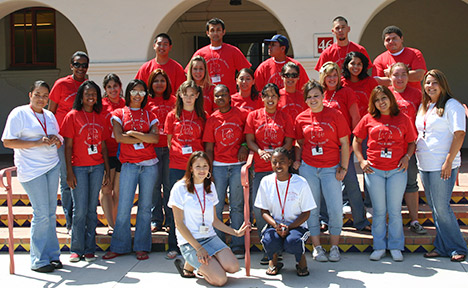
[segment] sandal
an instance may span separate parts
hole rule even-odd
[[[145,260],[149,259],[149,257],[148,252],[144,251],[136,251],[136,256],[137,260]]]
[[[176,251],[170,251],[166,254],[165,258],[168,260],[172,260],[174,259],[178,256],[178,252]]]
[[[310,274],[307,266],[301,268],[298,264],[296,264],[296,268],[297,276],[302,277],[308,276]]]
[[[369,225],[366,226],[360,229],[356,229],[359,231],[370,232],[372,232],[371,226]]]
[[[433,250],[433,251],[425,253],[423,256],[426,258],[432,258],[441,257],[441,253],[440,255],[436,250]]]
[[[102,259],[107,260],[115,258],[120,256],[124,254],[109,251],[104,255],[103,254]]]
[[[196,277],[193,271],[190,271],[184,268],[184,264],[182,260],[180,259],[176,259],[174,262],[174,264],[177,270],[182,278],[194,278]]]
[[[114,232],[113,228],[109,227],[107,231],[107,235],[110,236],[114,235],[113,234],[113,230]]]
[[[466,255],[460,254],[455,254],[451,256],[451,262],[461,262],[465,261],[466,257]]]
[[[269,266],[267,270],[266,269],[266,274],[269,275],[273,276],[279,274],[280,270],[283,268],[284,264],[280,262],[279,262],[275,265],[277,266]]]

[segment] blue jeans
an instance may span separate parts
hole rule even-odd
[[[71,230],[72,222],[73,204],[71,190],[68,185],[66,180],[67,176],[67,170],[66,165],[64,145],[62,145],[58,150],[58,154],[60,162],[60,182],[61,202],[64,213],[66,220],[66,228]]]
[[[142,166],[132,163],[123,163],[119,181],[120,189],[118,212],[110,248],[111,252],[122,253],[128,253],[132,250],[131,247],[132,236],[131,231],[131,208],[132,210],[137,184],[139,187],[138,210],[137,214],[136,227],[134,237],[133,251],[151,251],[152,240],[151,233],[151,217],[152,197],[153,191],[157,178],[158,169],[157,165],[147,166]]]
[[[252,203],[255,203],[256,198],[259,186],[262,178],[274,172],[268,171],[270,172],[255,172],[254,175],[253,179],[252,196]],[[253,205],[253,209],[255,216],[257,231],[260,238],[262,237],[262,230],[265,226],[267,224],[263,217],[262,218],[261,210]]]
[[[79,255],[83,255],[89,253],[94,253],[96,248],[96,243],[95,238],[97,222],[97,209],[99,194],[102,184],[104,172],[104,164],[101,164],[93,166],[72,166],[77,182],[76,188],[71,190],[74,205],[73,210],[73,216],[71,242],[71,252],[77,253]]]
[[[407,180],[407,172],[399,171],[396,169],[386,171],[373,168],[374,174],[364,174],[365,179],[372,203],[374,213],[372,224],[373,246],[374,250],[380,250],[384,249],[395,250],[404,250],[404,237],[401,210],[403,196],[405,191]],[[387,236],[387,224],[386,226],[387,212],[388,214],[388,239]]]
[[[213,175],[215,183],[219,202],[216,206],[217,218],[223,221],[222,214],[225,202],[225,194],[226,196],[228,185],[229,187],[229,200],[230,214],[231,228],[238,229],[242,226],[243,220],[243,212],[244,204],[243,189],[241,181],[241,169],[244,164],[237,164],[239,165],[221,166],[213,166]],[[232,236],[232,250],[244,250],[244,237],[238,237]],[[220,239],[225,242],[225,237],[224,233],[216,229],[215,229]]]
[[[323,196],[327,206],[327,210],[329,217],[329,230],[331,235],[340,235],[343,223],[342,208],[342,193],[341,182],[336,179],[336,172],[338,165],[327,168],[318,168],[308,165],[303,160],[298,173],[306,179],[311,189],[315,202],[318,206],[317,209],[312,209],[307,224],[311,235],[316,236],[320,234],[320,224],[319,220],[320,202],[321,196]]]
[[[450,201],[458,169],[459,168],[452,169],[451,176],[448,180],[442,180],[440,176],[441,171],[432,171],[430,172],[420,171],[420,174],[425,191],[429,206],[430,206],[432,211],[437,233],[434,243],[435,249],[441,255],[450,257],[456,254],[463,255],[467,255],[467,245],[462,235],[456,218],[450,205]]]
[[[172,213],[168,213],[169,209],[167,205],[169,199],[170,191],[169,168],[169,151],[168,147],[155,147],[155,151],[158,158],[158,174],[154,190],[153,191],[153,198],[152,217],[151,221],[153,226],[163,226],[164,222],[168,227],[169,225],[167,224],[172,222]],[[161,187],[162,185],[163,197],[161,197]],[[165,215],[166,221],[163,220]],[[164,208],[164,215],[163,212],[163,206]]]
[[[267,254],[269,260],[273,259],[274,254],[280,253],[284,250],[288,253],[295,255],[296,262],[300,262],[302,255],[306,252],[305,247],[309,234],[308,230],[302,227],[298,227],[290,230],[288,235],[284,238],[281,237],[273,227],[269,226],[262,234],[261,242]]]
[[[177,245],[177,241],[175,231],[175,224],[173,220],[173,217],[171,217],[171,222],[169,223],[170,231],[169,229],[168,242],[168,251],[179,251],[179,247]],[[170,172],[169,176],[170,180],[170,189],[173,189],[172,188],[176,182],[182,178],[185,174],[185,170],[177,169],[170,168]],[[168,214],[169,212],[172,216],[173,214],[172,209],[168,207]]]
[[[407,193],[411,193],[418,192],[419,190],[417,178],[418,170],[416,158],[414,154],[413,154],[408,163],[407,176],[407,183],[405,191]]]
[[[21,182],[30,200],[33,210],[33,218],[31,224],[31,239],[30,246],[31,268],[36,269],[48,265],[53,260],[59,260],[60,250],[56,232],[56,219],[57,193],[59,178],[60,164],[57,164],[56,166],[44,174],[27,182]]]

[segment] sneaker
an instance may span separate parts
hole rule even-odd
[[[313,259],[319,262],[326,262],[329,260],[325,254],[326,252],[323,248],[323,247],[319,245],[319,246],[314,247],[314,249],[312,253]]]
[[[332,246],[329,253],[328,260],[332,262],[336,262],[340,261],[341,257],[340,256],[340,252],[338,246],[334,245],[335,246]]]
[[[49,264],[38,268],[32,268],[30,269],[36,272],[45,273],[49,273],[54,271],[54,269],[55,269],[53,265]]]
[[[394,261],[399,262],[403,261],[403,259],[404,259],[402,254],[400,250],[390,250],[391,255]]]
[[[264,252],[263,251],[263,256],[261,260],[260,259],[260,264],[263,265],[268,265],[269,263],[268,257],[266,253]]]
[[[81,256],[76,253],[72,253],[70,256],[70,257],[69,261],[72,262],[79,262],[81,260]]]
[[[386,253],[385,249],[380,249],[378,250],[374,250],[371,254],[369,258],[373,261],[377,261],[381,259]]]
[[[61,261],[59,260],[52,260],[50,263],[50,265],[54,266],[54,269],[62,269],[63,267],[63,265]]]
[[[244,259],[245,257],[245,251],[238,249],[240,250],[234,250],[233,253],[237,259]]]
[[[427,232],[427,230],[418,222],[416,222],[410,225],[410,230],[415,233],[418,234],[426,234]]]
[[[97,258],[94,253],[86,253],[84,256],[85,261],[88,262],[94,262],[96,259]]]

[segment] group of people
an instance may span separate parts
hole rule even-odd
[[[211,284],[220,286],[227,282],[226,272],[235,273],[239,268],[238,260],[245,252],[243,236],[248,227],[243,220],[244,199],[240,173],[250,151],[255,152],[252,185],[253,213],[264,250],[261,264],[268,264],[267,275],[278,274],[283,266],[280,260],[284,251],[295,255],[297,276],[309,275],[304,245],[310,235],[314,249],[312,254],[315,261],[340,261],[339,239],[343,225],[342,206],[347,201],[351,207],[354,227],[358,230],[372,231],[374,247],[370,260],[380,260],[389,249],[394,261],[403,261],[404,239],[401,206],[404,197],[411,216],[410,229],[417,233],[426,233],[418,220],[418,196],[417,175],[419,171],[437,230],[434,250],[423,256],[428,257],[448,256],[454,261],[464,261],[467,247],[450,206],[450,199],[460,162],[460,151],[465,133],[465,108],[452,96],[445,75],[437,69],[427,71],[421,51],[403,46],[403,34],[397,26],[386,27],[382,36],[387,50],[371,62],[365,48],[348,40],[349,26],[347,20],[340,16],[334,19],[332,31],[338,41],[322,53],[316,67],[320,74],[319,81],[310,80],[301,64],[288,56],[289,40],[279,34],[267,40],[270,57],[254,71],[239,49],[223,42],[225,24],[217,17],[206,22],[206,33],[212,44],[197,50],[185,69],[168,55],[173,45],[170,36],[164,33],[158,34],[154,41],[155,58],[144,64],[123,92],[123,84],[116,74],[110,73],[103,79],[104,94],[94,81],[85,80],[90,58],[83,52],[76,52],[71,58],[71,75],[57,80],[52,89],[43,81],[36,81],[29,92],[30,104],[15,108],[9,115],[2,138],[5,147],[14,149],[18,178],[31,200],[34,216],[31,227],[31,269],[41,272],[51,272],[62,267],[55,223],[59,177],[62,204],[71,236],[70,262],[95,261],[97,215],[96,210],[100,199],[112,236],[111,247],[102,259],[111,259],[135,251],[137,260],[148,259],[151,248],[151,233],[165,229],[169,233],[167,259],[174,259],[181,253],[186,262],[176,259],[175,264],[182,277],[195,277],[195,268]],[[365,199],[361,195],[354,164],[355,156],[365,176]],[[138,208],[132,248],[131,213],[138,185]],[[328,255],[320,242],[320,232],[329,229],[331,247]],[[229,201],[230,227],[223,223],[222,218],[226,195]],[[366,216],[365,205],[373,208],[372,227]],[[229,248],[225,243],[225,233],[233,235]],[[367,75],[370,67],[374,77]]]

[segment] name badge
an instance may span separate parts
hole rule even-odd
[[[202,234],[208,234],[209,230],[209,227],[205,225],[201,225],[199,228],[199,233]]]
[[[145,148],[143,143],[139,142],[141,143],[137,143],[133,144],[135,150],[140,150]]]
[[[213,75],[211,78],[212,83],[217,83],[221,82],[221,78],[220,75]]]
[[[382,148],[380,157],[383,158],[391,159],[392,157],[392,151],[387,149],[383,149]]]
[[[323,148],[320,146],[315,146],[317,147],[313,147],[312,150],[312,155],[314,156],[323,155]]]
[[[97,145],[92,145],[88,146],[88,155],[98,154],[96,153],[98,153],[97,149]]]
[[[188,154],[192,154],[193,151],[191,146],[187,145],[185,146],[183,146],[182,149],[182,154],[184,155]]]

